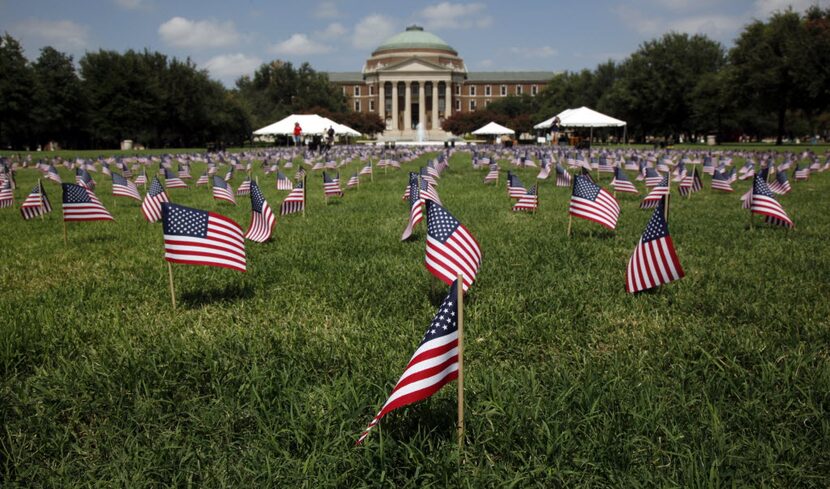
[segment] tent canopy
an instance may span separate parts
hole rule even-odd
[[[292,135],[295,122],[299,123],[302,129],[303,135],[323,135],[330,127],[334,128],[336,134],[355,136],[359,136],[361,134],[347,126],[337,123],[327,118],[314,114],[292,114],[279,121],[254,131],[254,135]]]
[[[477,135],[511,135],[515,134],[515,131],[500,125],[494,122],[491,122],[486,125],[472,132],[472,134]]]
[[[534,126],[535,129],[546,129],[550,128],[555,117],[559,117],[561,127],[619,127],[626,126],[626,122],[616,119],[583,106],[575,109],[566,109],[555,116]]]

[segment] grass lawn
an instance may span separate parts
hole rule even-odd
[[[622,211],[616,234],[581,219],[573,222],[574,236],[566,238],[568,190],[545,181],[540,190],[540,211],[534,215],[512,213],[502,177],[498,188],[481,184],[485,171],[471,170],[469,153],[458,152],[437,187],[444,204],[479,240],[484,254],[481,272],[465,303],[466,448],[460,470],[455,440],[456,395],[454,382],[429,400],[389,414],[360,448],[352,444],[389,394],[448,289],[423,267],[425,227],[421,224],[412,242],[398,241],[409,213],[401,199],[411,165],[361,178],[361,187],[325,206],[319,175],[310,173],[306,216],[279,217],[272,243],[247,243],[249,272],[242,274],[222,269],[173,265],[180,309],[171,310],[160,224],[146,224],[135,201],[111,197],[109,178],[97,172],[98,195],[117,221],[68,224],[69,247],[63,245],[59,186],[44,183],[55,210],[43,220],[23,221],[18,209],[0,209],[3,239],[0,281],[0,487],[172,486],[215,487],[666,487],[830,487],[830,212],[830,173],[816,174],[779,199],[798,227],[793,231],[757,224],[753,230],[738,198],[751,182],[736,182],[734,194],[714,193],[704,175],[704,190],[687,200],[672,198],[670,230],[687,277],[654,291],[632,296],[624,292],[625,266],[652,212],[638,209],[639,197],[620,195]],[[247,228],[250,207],[247,197],[238,197],[239,206],[213,202],[209,188],[168,189],[172,201],[226,214]],[[266,198],[276,211],[285,194],[257,169]],[[18,206],[39,175],[28,168],[17,173]],[[517,174],[530,186],[538,170],[522,169]],[[344,183],[361,162],[340,171]]]

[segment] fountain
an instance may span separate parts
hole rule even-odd
[[[417,142],[422,143],[426,140],[426,136],[424,127],[422,122],[418,122],[417,127],[416,125],[417,131]]]

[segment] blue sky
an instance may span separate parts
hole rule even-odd
[[[310,63],[315,69],[325,71],[358,71],[375,46],[414,22],[437,34],[457,50],[471,71],[524,70],[575,70],[591,68],[608,59],[622,60],[643,42],[669,31],[706,34],[728,47],[744,25],[754,19],[766,19],[771,12],[791,6],[801,12],[813,3],[827,8],[830,0],[629,0],[531,1],[413,2],[326,0],[280,2],[256,0],[216,1],[110,0],[18,1],[0,0],[0,31],[6,31],[22,42],[29,58],[35,59],[43,46],[50,45],[79,59],[85,51],[151,49],[181,58],[188,57],[230,87],[240,75],[252,73],[262,62],[277,59]]]

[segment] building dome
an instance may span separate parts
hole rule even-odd
[[[415,25],[407,27],[406,31],[395,35],[388,39],[377,48],[372,54],[375,55],[384,52],[406,50],[435,50],[448,52],[457,56],[457,52],[443,40],[434,34],[424,31],[423,27]]]

